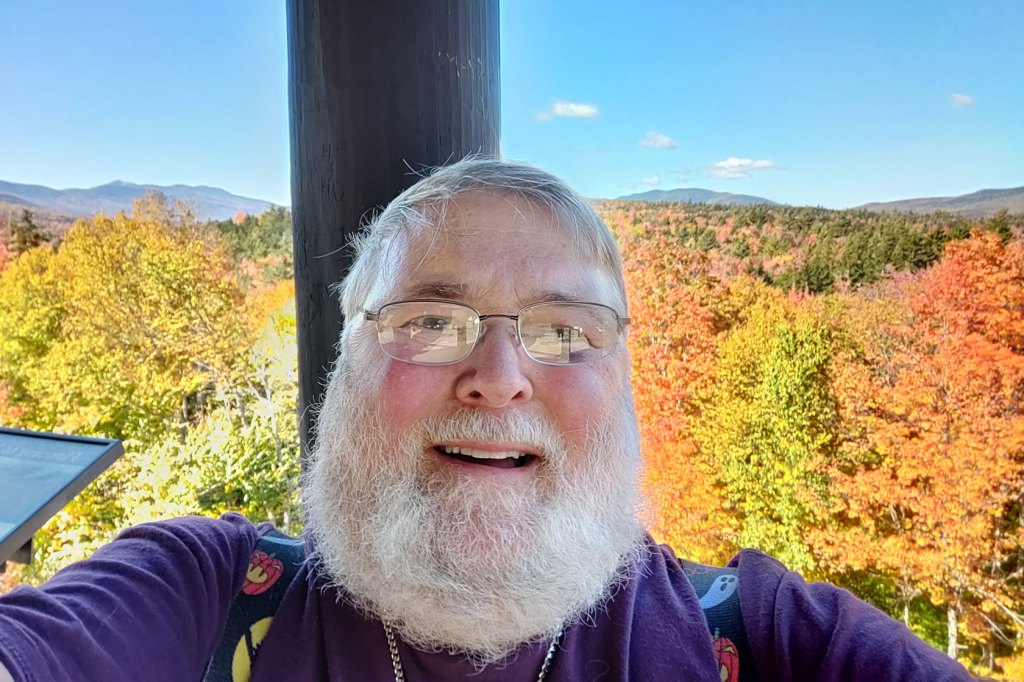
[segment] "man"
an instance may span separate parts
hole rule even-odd
[[[654,545],[638,520],[640,455],[625,343],[628,316],[618,251],[611,235],[586,201],[557,179],[532,167],[478,158],[440,169],[401,195],[376,218],[357,245],[357,259],[341,290],[346,323],[319,420],[318,444],[303,486],[310,560],[302,566],[272,618],[248,633],[235,661],[236,679],[270,680],[734,680],[717,659],[699,598],[670,549]],[[40,590],[20,589],[0,601],[0,662],[16,680],[200,680],[239,592],[260,530],[235,514],[219,520],[187,519],[135,527],[85,562],[63,571]],[[740,603],[758,680],[963,680],[968,673],[886,616],[830,585],[808,584],[759,552],[743,552],[737,557]]]

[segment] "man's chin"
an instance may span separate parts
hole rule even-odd
[[[641,532],[622,523],[616,536],[573,536],[580,519],[562,516],[559,522],[551,517],[560,511],[502,505],[456,510],[442,508],[438,514],[425,513],[422,499],[397,504],[413,511],[414,521],[408,514],[373,516],[363,528],[335,525],[336,532],[317,537],[317,550],[325,569],[349,601],[373,617],[392,623],[407,642],[425,649],[457,651],[483,663],[497,661],[522,644],[549,636],[563,626],[574,622],[603,600],[640,548]]]
[[[389,623],[410,646],[429,651],[445,651],[463,656],[483,665],[503,660],[525,644],[552,637],[559,630],[579,622],[603,603],[619,581],[625,578],[627,568],[638,554],[627,553],[600,575],[591,569],[586,577],[577,575],[567,580],[523,584],[500,574],[504,562],[495,555],[459,563],[435,574],[434,585],[423,581],[365,581],[361,575],[330,572],[343,598],[370,618]]]

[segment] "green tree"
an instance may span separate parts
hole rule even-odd
[[[881,265],[872,248],[872,236],[870,232],[863,230],[854,233],[846,240],[838,265],[839,274],[855,286],[861,285],[875,281],[881,272]]]
[[[833,290],[835,279],[834,273],[837,256],[837,247],[836,240],[829,235],[818,240],[808,251],[801,277],[797,284],[801,287],[815,293],[825,293]]]
[[[796,570],[808,570],[815,564],[802,534],[805,526],[812,523],[814,503],[823,486],[815,471],[834,448],[836,429],[836,409],[830,386],[831,335],[810,310],[792,309],[785,299],[762,286],[760,296],[720,346],[716,382],[703,400],[703,416],[696,436],[708,471],[715,477],[735,515],[736,545],[760,548],[775,555]]]
[[[27,209],[23,209],[19,220],[11,225],[10,243],[12,252],[16,255],[41,245],[49,239],[49,235],[35,224],[32,212]]]
[[[293,259],[292,216],[286,208],[273,207],[258,216],[240,214],[231,220],[213,222],[209,225],[225,246],[232,260],[252,282],[271,281],[291,276]]]
[[[1004,243],[1012,237],[1012,227],[1008,209],[1001,209],[988,220],[986,228],[998,234]]]

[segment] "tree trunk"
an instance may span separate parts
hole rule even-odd
[[[956,606],[951,602],[947,607],[947,655],[954,660],[957,658],[957,630],[957,617]]]

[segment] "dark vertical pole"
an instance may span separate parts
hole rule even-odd
[[[342,323],[338,300],[329,290],[349,267],[347,240],[367,214],[382,206],[416,180],[408,170],[443,164],[471,153],[497,155],[499,132],[499,57],[498,0],[287,0],[294,245],[300,384],[300,434],[304,454],[309,452],[312,423],[310,407],[319,401]]]

